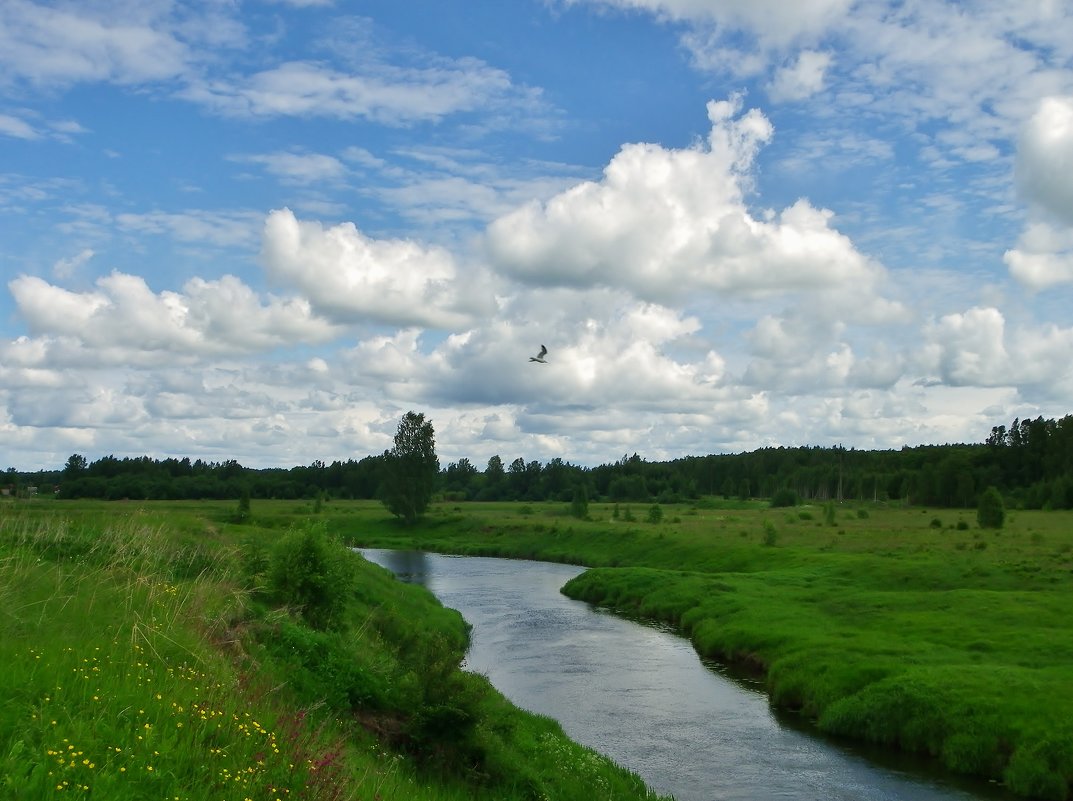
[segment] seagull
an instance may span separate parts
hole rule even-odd
[[[544,358],[548,352],[546,346],[542,345],[540,351],[538,355],[529,358],[529,362],[536,362],[546,364],[547,362]]]

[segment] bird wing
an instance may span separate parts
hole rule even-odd
[[[542,358],[548,353],[547,348],[543,345],[541,345],[541,348],[539,353],[539,357]]]

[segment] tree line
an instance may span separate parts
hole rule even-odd
[[[393,449],[361,458],[285,468],[248,469],[234,460],[219,462],[170,458],[120,458],[110,455],[91,462],[79,454],[72,455],[61,469],[27,474],[9,468],[5,487],[10,494],[34,485],[42,493],[56,487],[59,498],[144,499],[328,498],[389,500],[403,481],[422,481],[418,492],[451,501],[571,501],[581,489],[590,500],[673,503],[712,495],[739,498],[770,498],[781,490],[792,491],[800,501],[879,501],[943,507],[974,507],[987,486],[996,486],[1011,505],[1027,508],[1073,508],[1073,414],[1059,419],[1014,420],[1010,426],[996,426],[983,443],[904,447],[897,450],[862,450],[840,447],[769,447],[743,453],[693,456],[666,461],[649,461],[635,453],[596,467],[578,466],[558,457],[544,462],[517,457],[508,463],[497,454],[480,468],[465,457],[442,467],[436,457],[431,423],[411,412],[400,425]],[[400,510],[407,501],[396,492],[395,504]]]

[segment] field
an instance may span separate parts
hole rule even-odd
[[[571,518],[562,504],[447,504],[435,509],[425,524],[408,530],[354,514],[335,516],[332,523],[354,543],[385,547],[413,547],[459,553],[517,556],[574,562],[594,567],[564,588],[569,595],[630,613],[672,623],[693,640],[698,652],[763,674],[774,705],[799,711],[824,732],[930,755],[955,771],[999,781],[1020,796],[1069,799],[1073,780],[1073,516],[1065,512],[1011,511],[1002,530],[978,528],[974,511],[891,508],[867,504],[772,509],[763,504],[707,502],[663,508],[660,523],[645,522],[650,508],[591,504],[588,521]]]
[[[306,504],[256,504],[253,519],[236,525],[234,504],[92,503],[7,499],[0,503],[0,739],[0,798],[20,800],[79,798],[247,801],[374,799],[416,801],[591,799],[596,787],[605,798],[655,799],[637,777],[568,739],[555,722],[514,708],[483,679],[457,669],[468,639],[464,621],[420,588],[407,586],[354,554],[327,531],[335,515],[385,517],[371,505],[339,506],[322,515]]]

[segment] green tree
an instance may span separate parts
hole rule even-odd
[[[428,508],[439,472],[439,464],[435,449],[434,429],[430,421],[426,421],[424,414],[409,411],[403,416],[394,439],[394,448],[385,453],[385,478],[381,493],[382,502],[395,515],[400,518],[408,525],[415,523]]]
[[[571,506],[571,515],[579,519],[585,519],[588,515],[588,496],[586,488],[583,484],[579,484],[574,488]]]
[[[251,498],[248,486],[243,486],[238,503],[237,509],[232,518],[232,522],[239,523],[244,523],[249,521],[251,516]]]
[[[68,459],[64,466],[63,473],[65,479],[73,479],[83,476],[88,466],[87,458],[80,454],[72,454]]]
[[[977,513],[977,519],[981,528],[1002,528],[1005,517],[1005,510],[1002,497],[997,488],[990,486],[982,494],[979,501]]]

